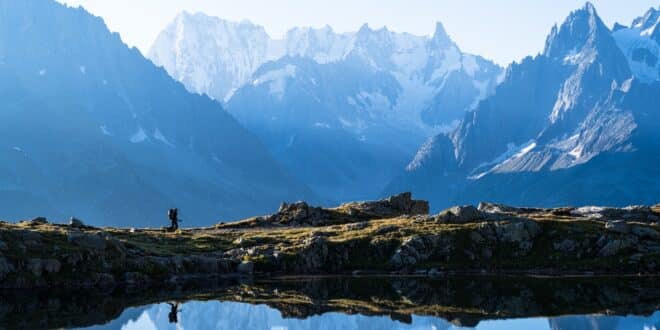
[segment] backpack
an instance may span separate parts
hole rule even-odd
[[[177,219],[177,215],[178,211],[176,208],[173,208],[168,210],[168,217],[170,220],[174,220]]]

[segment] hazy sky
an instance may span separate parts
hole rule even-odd
[[[126,43],[146,53],[159,32],[181,11],[200,12],[235,21],[246,19],[263,26],[272,37],[280,37],[290,28],[296,26],[311,26],[318,27],[328,24],[338,32],[355,31],[366,21],[373,29],[385,25],[391,30],[429,36],[433,33],[436,21],[441,21],[450,36],[465,51],[478,54],[504,64],[541,51],[546,37],[552,25],[560,22],[573,10],[584,5],[584,0],[351,0],[57,0],[73,6],[81,5],[94,14],[103,17],[111,30],[119,32]],[[659,7],[660,0],[592,0],[599,14],[608,26],[618,21],[628,25],[633,18],[641,15],[652,6]]]

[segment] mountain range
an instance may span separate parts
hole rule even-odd
[[[463,114],[492,92],[503,72],[499,66],[478,56],[463,53],[447,34],[439,22],[432,37],[390,31],[385,27],[375,30],[365,24],[357,32],[336,33],[330,28],[294,28],[282,39],[271,39],[261,27],[248,22],[234,23],[199,13],[191,14],[184,12],[177,16],[158,37],[148,55],[154,63],[163,67],[192,92],[206,94],[217,100],[224,101],[229,112],[251,131],[260,137],[277,160],[301,181],[328,200],[341,201],[372,198],[378,195],[414,154],[415,150],[429,135],[455,127]]]
[[[281,201],[316,197],[305,185],[298,182],[275,161],[259,140],[245,129],[216,102],[205,96],[191,94],[163,70],[155,66],[136,49],[127,47],[116,33],[111,33],[100,18],[91,15],[82,8],[71,8],[50,0],[0,0],[0,154],[0,219],[19,219],[42,215],[58,221],[73,215],[94,224],[121,226],[158,226],[167,224],[166,210],[177,206],[186,226],[214,223],[220,218],[231,219],[275,210]]]
[[[234,23],[201,14],[181,13],[160,35],[146,58],[136,49],[125,45],[118,34],[110,32],[101,18],[51,0],[0,1],[0,219],[14,220],[35,216],[62,219],[72,215],[98,225],[133,226],[162,226],[169,207],[178,207],[186,227],[274,211],[280,202],[304,199],[319,204],[380,197],[407,190],[430,202],[434,211],[450,205],[488,200],[502,203],[547,206],[566,204],[654,204],[660,194],[660,49],[660,11],[654,7],[628,25],[605,26],[591,3],[571,13],[561,25],[551,28],[543,52],[502,68],[480,56],[463,53],[438,22],[433,36],[417,36],[364,25],[356,32],[338,33],[329,28],[294,28],[281,39],[270,38],[263,28],[246,21]]]
[[[424,198],[429,198],[437,209],[455,203],[474,203],[482,199],[514,204],[551,206],[556,205],[594,204],[621,205],[655,202],[660,194],[660,134],[660,84],[657,74],[657,41],[650,38],[658,32],[658,11],[654,8],[627,27],[617,24],[614,33],[603,23],[592,4],[587,3],[584,7],[571,13],[561,26],[552,28],[542,53],[525,59],[508,67],[503,81],[498,85],[493,95],[481,101],[475,109],[467,113],[456,129],[449,133],[436,135],[426,142],[403,173],[386,190],[410,189]]]

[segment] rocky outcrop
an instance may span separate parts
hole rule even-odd
[[[267,216],[254,218],[234,223],[223,224],[218,226],[224,228],[257,227],[272,226],[323,226],[356,222],[374,219],[391,218],[406,215],[423,215],[429,213],[429,205],[427,201],[419,200],[413,200],[411,193],[407,192],[386,199],[375,201],[355,202],[344,204],[338,207],[329,209],[311,206],[302,201],[291,203],[282,203],[277,213]]]
[[[133,229],[99,228],[38,222],[0,223],[0,288],[60,287],[108,287],[116,285],[141,285],[176,282],[193,277],[213,277],[229,275],[254,276],[269,274],[400,273],[437,276],[446,272],[525,272],[537,274],[590,273],[656,274],[660,265],[660,224],[648,221],[658,208],[633,207],[606,211],[580,208],[520,208],[488,203],[454,207],[433,216],[407,213],[425,213],[427,204],[412,200],[408,193],[379,201],[350,203],[334,209],[312,207],[303,202],[283,205],[276,214],[259,220],[251,219],[233,225],[188,229],[172,232],[155,229]],[[608,214],[600,218],[584,214]]]

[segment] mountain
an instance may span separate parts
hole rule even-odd
[[[626,29],[620,27],[613,34],[600,20],[593,5],[587,3],[584,7],[572,13],[560,27],[554,27],[547,39],[543,53],[507,67],[504,79],[493,95],[481,101],[476,109],[467,113],[455,131],[433,137],[418,152],[403,174],[392,182],[386,190],[410,189],[419,196],[430,199],[435,209],[454,203],[475,203],[481,200],[491,200],[515,204],[538,205],[579,204],[625,204],[652,203],[660,194],[660,169],[655,165],[660,159],[660,98],[660,82],[641,77],[639,71],[633,70],[615,35]]]
[[[414,154],[417,147],[430,135],[456,126],[462,116],[493,91],[501,74],[501,68],[481,57],[463,53],[447,34],[439,22],[432,37],[393,32],[386,28],[374,29],[365,24],[357,32],[336,33],[330,28],[294,28],[282,39],[265,39],[263,29],[247,23],[233,23],[199,14],[193,15],[182,13],[161,34],[150,51],[150,58],[193,91],[207,94],[216,99],[226,100],[226,109],[252,132],[258,135],[278,161],[317,193],[330,199],[341,201],[374,198]],[[249,79],[230,73],[253,71]],[[238,42],[231,37],[239,34],[248,42]],[[260,47],[249,43],[256,40],[261,42]],[[227,67],[236,67],[235,71],[220,69]],[[224,86],[216,91],[212,84]],[[248,35],[243,35],[243,31],[253,31]]]
[[[185,226],[209,224],[220,218],[235,218],[271,211],[282,201],[311,196],[311,192],[282,169],[258,140],[246,130],[217,103],[205,96],[193,95],[134,49],[129,49],[116,33],[110,33],[102,20],[79,8],[70,8],[50,0],[0,0],[0,153],[0,218],[11,219],[40,215],[58,219],[73,215],[93,224],[121,226],[165,226],[167,208],[178,207]]]
[[[660,10],[651,8],[642,16],[633,21],[629,28],[621,25],[613,33],[614,38],[628,60],[631,69],[637,78],[646,82],[655,81],[660,80]]]

